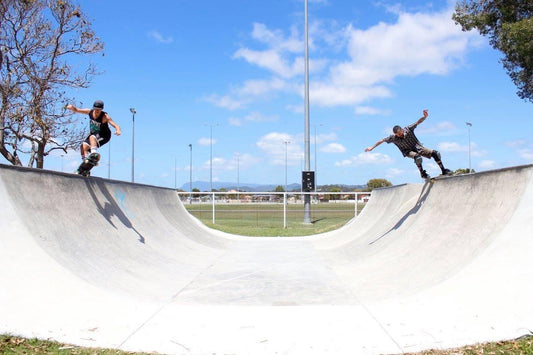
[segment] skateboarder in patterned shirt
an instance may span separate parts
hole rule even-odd
[[[394,126],[392,135],[378,141],[373,146],[365,148],[365,152],[371,151],[383,142],[390,143],[394,143],[401,151],[404,157],[408,157],[413,159],[419,170],[422,178],[427,179],[430,177],[429,176],[422,166],[422,157],[428,158],[433,158],[439,166],[443,175],[450,175],[452,172],[444,167],[442,162],[440,153],[436,150],[425,148],[420,142],[414,133],[415,128],[428,117],[428,109],[423,110],[423,116],[414,123],[406,127]]]
[[[115,135],[121,135],[121,130],[119,125],[115,123],[107,113],[103,111],[104,105],[103,101],[99,100],[96,100],[93,105],[93,109],[83,108],[77,108],[73,105],[67,105],[66,108],[76,113],[88,114],[90,121],[90,133],[81,146],[81,151],[82,161],[90,156],[97,156],[96,161],[100,160],[97,152],[98,148],[107,143],[111,137],[111,133],[108,124],[112,126],[115,130]]]

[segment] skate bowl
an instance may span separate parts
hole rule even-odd
[[[55,340],[76,345],[173,354],[312,354],[399,353],[448,348],[473,343],[516,338],[532,332],[533,317],[533,164],[440,179],[432,183],[400,185],[376,190],[362,213],[339,230],[308,237],[242,237],[211,230],[189,215],[172,189],[54,172],[0,165],[0,333]]]

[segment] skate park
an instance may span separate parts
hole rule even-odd
[[[393,354],[454,347],[482,342],[512,339],[531,333],[533,326],[533,259],[533,164],[438,179],[432,183],[408,184],[375,190],[363,212],[339,230],[308,237],[241,237],[209,229],[187,213],[173,189],[41,170],[0,165],[0,275],[5,284],[0,291],[0,333],[56,340],[75,345],[172,354]]]

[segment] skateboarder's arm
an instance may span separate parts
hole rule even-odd
[[[423,116],[421,118],[420,117],[416,123],[416,125],[417,125],[423,122],[428,116],[428,110],[426,109],[424,110],[423,111]]]
[[[77,113],[88,114],[90,113],[90,109],[83,109],[78,108],[73,105],[70,104],[66,106],[66,109],[68,109],[73,112]]]
[[[371,147],[367,147],[365,150],[365,152],[367,152],[371,151],[379,145],[383,143],[385,140],[386,139],[381,139],[372,146]]]
[[[104,121],[108,123],[112,126],[114,127],[115,131],[115,135],[117,135],[117,136],[121,134],[121,130],[119,125],[114,122],[109,115],[106,114]]]

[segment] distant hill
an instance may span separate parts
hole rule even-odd
[[[234,182],[213,182],[213,189],[218,190],[224,188],[227,190],[236,190],[252,192],[274,191],[279,184],[262,184],[242,183],[237,189],[237,184]],[[331,185],[318,186],[318,191],[330,191],[332,188],[337,187],[341,188],[341,191],[352,191],[356,189],[365,189],[367,185],[347,185],[339,184],[337,185],[333,184]],[[192,181],[192,189],[196,188],[201,191],[210,191],[210,182],[200,181]],[[296,183],[292,183],[287,186],[288,191],[300,191],[301,185]],[[186,183],[178,188],[184,191],[189,191],[189,183]]]

